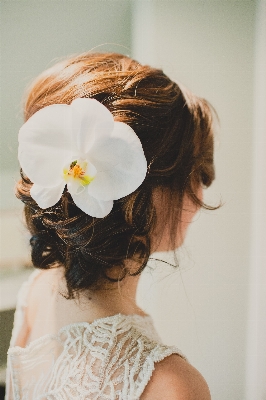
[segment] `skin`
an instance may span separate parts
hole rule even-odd
[[[155,189],[153,193],[153,202],[156,209],[157,220],[157,224],[154,231],[152,238],[152,244],[151,253],[155,252],[160,252],[174,250],[182,245],[186,235],[187,230],[193,218],[199,209],[185,193],[183,204],[183,207],[180,221],[176,230],[176,234],[174,240],[171,238],[170,231],[170,224],[166,223],[167,219],[167,207],[165,206],[167,203],[167,195],[159,189]],[[197,191],[197,197],[202,200],[203,194],[201,186]]]
[[[155,369],[148,384],[145,389],[141,397],[141,400],[161,400],[165,399],[170,400],[211,400],[210,392],[207,383],[199,372],[189,363],[177,355],[171,355],[160,362],[155,364]]]

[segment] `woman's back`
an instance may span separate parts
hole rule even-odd
[[[165,374],[168,369],[169,360],[162,369],[160,361],[172,354],[177,354],[179,358],[186,359],[177,348],[162,345],[160,340],[155,330],[150,316],[133,314],[129,315],[117,314],[92,320],[88,304],[84,302],[82,307],[77,301],[65,299],[58,291],[64,290],[64,280],[60,269],[45,271],[35,271],[21,289],[18,301],[12,340],[9,352],[9,367],[12,377],[15,399],[33,399],[44,398],[58,400],[65,399],[140,399],[146,387],[146,393],[143,398],[151,398],[149,393],[154,382],[147,386],[154,370],[156,368],[155,383],[157,387],[160,380],[156,375]],[[10,387],[7,394],[7,400],[13,398]],[[159,367],[155,367],[155,363],[159,363]],[[171,370],[175,367],[175,360]],[[158,395],[158,386],[155,391]],[[177,365],[181,364],[178,359]]]

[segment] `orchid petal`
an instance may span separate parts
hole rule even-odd
[[[67,163],[69,166],[71,159],[71,153],[63,148],[62,147],[61,151],[53,149],[42,148],[37,146],[34,144],[23,143],[19,148],[19,158],[20,164],[24,172],[31,181],[43,187],[53,187],[60,184],[63,179],[63,170]]]
[[[87,164],[85,172],[85,176],[95,177],[96,173],[97,175],[97,170],[95,166],[94,166],[88,159]]]
[[[18,156],[22,169],[32,182],[44,187],[53,187],[59,184],[62,180],[62,172],[63,168],[67,162],[71,162],[71,156],[75,147],[71,135],[71,120],[72,114],[69,105],[51,105],[36,112],[22,127],[19,132],[19,147]]]
[[[71,181],[67,182],[67,187],[69,192],[71,191],[72,196],[73,194],[77,194],[85,189],[83,188],[85,187],[81,186],[81,185],[77,179],[71,179]]]
[[[90,186],[82,188],[84,189],[84,190],[78,193],[78,194],[72,191],[72,185],[68,183],[68,189],[76,205],[84,212],[89,215],[93,217],[100,218],[102,218],[108,215],[111,211],[113,206],[113,202],[112,200],[108,201],[104,201],[96,199],[88,194],[87,188]]]
[[[121,122],[115,122],[114,129],[112,133],[112,137],[103,141],[96,143],[89,154],[90,160],[97,168],[97,174],[94,180],[88,186],[88,193],[95,198],[106,201],[119,199],[135,191],[141,184],[145,178],[147,169],[147,164],[140,140],[132,129],[127,125]]]
[[[75,135],[76,144],[78,149],[81,154],[87,154],[95,141],[99,139],[110,135],[113,129],[114,124],[113,117],[109,110],[99,102],[94,99],[82,98],[78,98],[71,103],[72,115],[72,130]]]
[[[36,202],[40,208],[45,209],[51,207],[57,203],[60,199],[64,189],[65,183],[63,182],[59,185],[51,188],[51,187],[47,188],[34,184],[31,188],[30,192],[31,196]]]

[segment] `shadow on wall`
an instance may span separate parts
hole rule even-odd
[[[0,386],[0,400],[4,400],[5,396],[5,387],[4,386]]]
[[[0,330],[1,334],[0,345],[0,368],[1,372],[0,377],[0,400],[4,400],[5,392],[5,373],[7,354],[7,350],[8,350],[13,326],[14,314],[15,309],[10,309],[12,310],[5,310],[0,312]]]

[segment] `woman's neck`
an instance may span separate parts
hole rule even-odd
[[[96,290],[91,290],[87,292],[85,296],[82,296],[83,301],[82,302],[86,301],[88,306],[95,316],[98,314],[103,317],[120,313],[126,315],[133,314],[146,315],[138,306],[136,303],[136,294],[137,286],[139,279],[139,275],[137,276],[127,276],[121,281],[113,284],[113,287],[108,286],[106,289]]]
[[[27,326],[29,327],[29,333],[27,337],[27,344],[47,334],[57,334],[62,327],[75,323],[84,322],[90,323],[98,319],[118,314],[123,314],[127,315],[136,314],[144,316],[147,315],[136,305],[136,292],[139,276],[133,277],[129,276],[120,282],[113,285],[113,289],[91,290],[80,294],[78,298],[71,300],[66,299],[65,296],[67,294],[63,268],[58,268],[45,271],[41,271],[32,284],[28,299],[29,303],[26,313]]]

